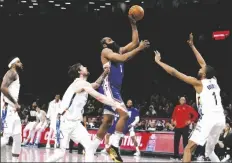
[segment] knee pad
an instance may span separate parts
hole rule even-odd
[[[21,150],[21,145],[22,139],[21,134],[18,134],[13,136],[13,140],[12,153],[15,154],[20,154]]]

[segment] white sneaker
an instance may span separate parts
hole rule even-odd
[[[47,144],[46,147],[47,149],[50,148],[50,144]]]
[[[220,161],[222,162],[226,162],[230,159],[230,155],[226,155],[226,157],[222,160]]]
[[[140,156],[141,154],[138,150],[135,154],[134,152],[134,156]]]
[[[101,151],[102,154],[107,154],[106,148],[105,148],[102,150]]]
[[[197,161],[201,161],[199,162],[204,161],[204,156],[198,156],[197,159]]]

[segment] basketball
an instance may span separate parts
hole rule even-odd
[[[136,5],[132,6],[129,10],[129,15],[130,15],[137,21],[141,20],[144,16],[144,11],[142,7],[138,5]]]

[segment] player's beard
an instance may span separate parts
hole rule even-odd
[[[114,42],[110,44],[106,44],[108,45],[106,46],[114,52],[119,53],[120,46],[115,42]]]
[[[18,74],[22,72],[23,72],[23,68],[18,66],[15,67],[17,68],[15,68]]]
[[[202,79],[202,74],[200,73],[199,72],[197,77],[199,81],[200,80]]]

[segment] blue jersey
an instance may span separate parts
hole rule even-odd
[[[118,102],[123,104],[123,102],[120,91],[121,91],[121,87],[124,74],[124,67],[123,63],[115,62],[113,62],[109,61],[103,65],[103,69],[105,67],[110,67],[110,71],[108,75],[105,79],[103,83],[99,88],[99,92],[102,94],[106,95],[107,97],[112,99]],[[107,113],[105,114],[109,114],[109,112],[115,114],[115,109],[117,109],[107,105],[104,105],[104,115],[106,110]]]
[[[110,65],[110,72],[108,76],[108,80],[110,84],[111,85],[116,88],[120,90],[121,88],[122,82],[124,75],[124,65],[125,64],[121,63],[117,62],[119,63],[113,62],[111,60]]]
[[[129,118],[127,122],[128,126],[132,123],[134,122],[136,117],[139,116],[139,111],[135,108],[133,107],[128,109]]]

